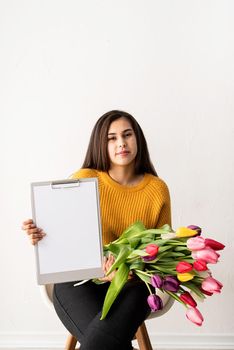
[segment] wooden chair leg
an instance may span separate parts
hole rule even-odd
[[[65,349],[66,350],[75,350],[77,342],[77,340],[73,335],[69,334],[67,338]]]
[[[136,333],[136,337],[139,347],[140,350],[153,350],[148,334],[144,321],[141,326],[138,329]]]

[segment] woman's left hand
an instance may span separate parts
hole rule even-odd
[[[114,256],[110,254],[108,257],[105,257],[104,255],[103,262],[103,269],[105,276],[101,278],[99,278],[100,281],[107,282],[111,282],[115,275],[117,270],[112,271],[107,277],[106,274],[113,264],[114,264],[115,260]]]

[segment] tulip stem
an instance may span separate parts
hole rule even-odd
[[[145,283],[151,295],[153,294],[150,288],[148,283],[146,281]]]
[[[143,271],[139,270],[136,269],[135,271],[141,274],[143,274],[149,277],[151,277],[151,275]]]

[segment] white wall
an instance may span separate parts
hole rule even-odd
[[[141,0],[32,1],[2,0],[0,4],[0,132],[1,196],[0,213],[1,217],[0,262],[0,346],[62,346],[66,332],[54,312],[48,310],[42,302],[35,278],[34,252],[20,228],[22,220],[31,216],[29,182],[65,178],[80,167],[85,153],[91,130],[97,118],[108,110],[118,108],[132,113],[140,123],[146,135],[153,161],[160,176],[167,182],[171,192],[174,228],[180,225],[199,224],[209,236],[223,242],[227,246],[218,265],[213,267],[215,277],[224,283],[223,293],[212,297],[199,307],[206,320],[200,329],[186,319],[181,305],[177,305],[164,317],[147,322],[151,338],[156,346],[175,348],[205,347],[234,349],[233,280],[233,253],[234,201],[233,191],[234,167],[233,148],[234,124],[233,120],[234,104],[234,1],[167,1]]]

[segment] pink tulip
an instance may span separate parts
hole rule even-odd
[[[224,249],[225,245],[224,245],[221,243],[215,240],[211,239],[205,239],[205,242],[206,246],[207,246],[213,249],[214,250],[220,250]]]
[[[198,260],[202,260],[206,262],[206,263],[210,263],[213,264],[217,263],[218,259],[220,255],[217,253],[212,249],[208,247],[201,250],[195,251],[192,252],[192,255],[193,259]]]
[[[204,279],[201,286],[203,290],[208,292],[211,293],[220,293],[223,286],[222,283],[211,277],[208,277]]]
[[[196,237],[191,238],[187,240],[187,246],[189,250],[194,251],[200,250],[204,248],[205,248],[205,240],[204,238],[200,236],[196,236]]]
[[[192,308],[188,308],[186,313],[186,317],[192,322],[199,326],[201,326],[203,321],[204,320],[202,315],[198,309],[194,307],[190,307]]]
[[[191,271],[193,268],[193,266],[187,262],[186,261],[183,261],[179,262],[176,266],[176,271],[180,273],[185,273]]]

